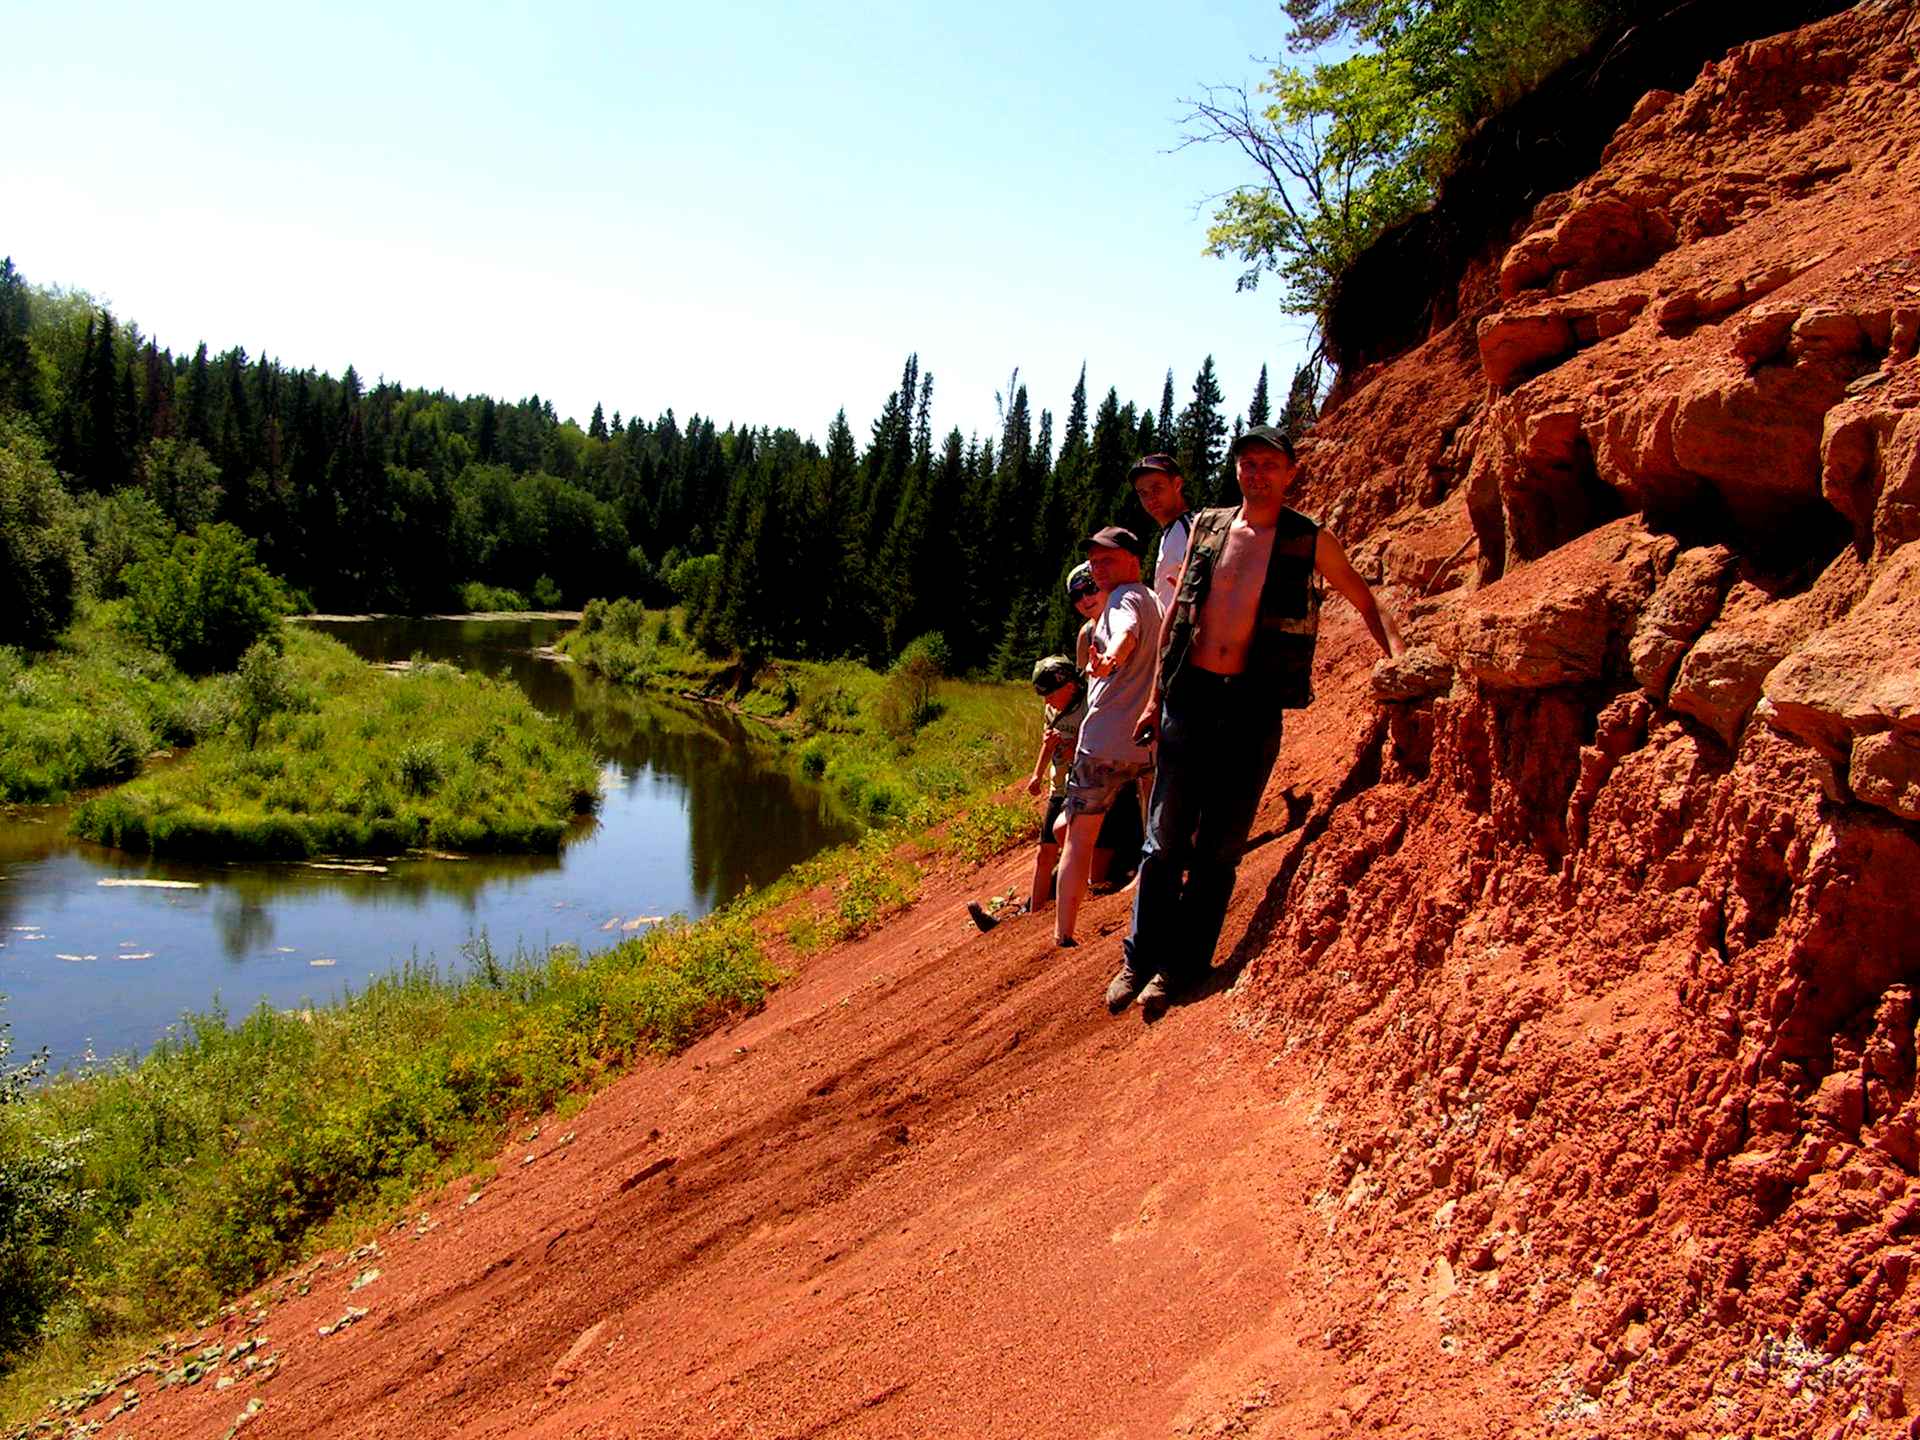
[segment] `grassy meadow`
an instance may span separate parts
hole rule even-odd
[[[75,834],[124,849],[173,856],[243,859],[386,853],[422,846],[474,852],[556,850],[574,816],[592,809],[597,797],[598,764],[572,730],[537,712],[513,684],[464,674],[451,667],[425,664],[398,674],[367,665],[339,642],[298,627],[286,628],[283,671],[266,685],[277,697],[248,723],[244,683],[235,702],[243,717],[208,737],[163,768],[84,803],[73,817]]]
[[[16,648],[0,647],[0,803],[54,803],[75,791],[127,779],[156,749],[192,742],[224,723],[217,681],[188,679],[166,658],[134,638],[121,622],[122,605],[101,603],[87,606],[50,651],[29,658]]]

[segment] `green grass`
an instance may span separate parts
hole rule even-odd
[[[397,675],[366,665],[333,639],[293,626],[285,638],[296,708],[266,718],[251,749],[240,724],[210,736],[169,766],[81,805],[72,821],[75,834],[132,851],[223,859],[390,853],[421,845],[472,852],[556,850],[574,816],[591,809],[597,798],[598,764],[572,730],[537,712],[515,686],[432,664]]]
[[[101,604],[87,608],[50,652],[31,656],[0,646],[0,803],[50,803],[65,799],[72,791],[126,779],[158,748],[191,742],[225,723],[217,681],[190,681],[167,660],[131,637],[120,623],[121,605]]]

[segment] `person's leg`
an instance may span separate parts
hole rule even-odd
[[[1057,795],[1049,798],[1042,823],[1033,874],[1028,893],[1027,909],[1030,914],[1053,901],[1055,867],[1059,863],[1061,838],[1056,831],[1065,809],[1065,796]]]
[[[1087,814],[1069,810],[1069,826],[1060,866],[1055,931],[1057,945],[1073,944],[1078,913],[1086,893],[1092,853],[1102,817],[1099,813]]]
[[[1207,973],[1221,932],[1245,844],[1280,748],[1282,730],[1277,716],[1267,725],[1256,722],[1221,745],[1223,768],[1218,774],[1207,804],[1201,808],[1179,912],[1182,952],[1168,978],[1176,987],[1196,981]]]
[[[1121,1010],[1169,958],[1179,953],[1180,896],[1207,775],[1206,756],[1206,729],[1181,695],[1175,694],[1162,707],[1160,739],[1146,819],[1129,935],[1123,944],[1123,966],[1109,987],[1109,1008]]]
[[[1035,911],[1051,903],[1053,899],[1053,873],[1060,854],[1059,847],[1049,839],[1037,847],[1034,871],[1030,882],[1028,908],[1029,912]]]

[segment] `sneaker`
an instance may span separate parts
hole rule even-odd
[[[1056,948],[1077,948],[1077,940],[1072,937],[1057,937],[1055,943]]]
[[[1139,992],[1139,1001],[1144,1017],[1150,1021],[1157,1019],[1164,1014],[1173,996],[1175,987],[1164,973],[1156,973]]]
[[[1124,964],[1112,979],[1106,993],[1106,1003],[1110,1013],[1118,1014],[1130,1005],[1147,982],[1147,978],[1134,970],[1130,964]]]
[[[967,911],[977,929],[983,933],[990,931],[1000,923],[997,917],[989,914],[978,902],[970,901],[966,905]]]

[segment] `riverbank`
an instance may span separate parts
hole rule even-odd
[[[155,855],[229,859],[270,859],[395,853],[419,846],[466,852],[554,851],[577,816],[590,812],[597,800],[597,763],[580,737],[536,711],[513,686],[429,664],[396,674],[365,664],[337,640],[290,626],[271,703],[252,702],[244,682],[228,695],[228,720],[164,770],[88,800],[74,813],[73,833],[103,844]]]
[[[964,796],[995,788],[1028,773],[1040,738],[1040,708],[1029,686],[1014,681],[966,680],[946,677],[944,647],[936,635],[915,642],[887,672],[853,662],[705,657],[686,636],[675,612],[646,610],[633,601],[592,601],[579,623],[555,648],[591,671],[621,684],[677,690],[703,699],[723,701],[740,713],[771,723],[800,775],[825,785],[866,822],[925,824]]]
[[[493,1172],[481,1162],[531,1115],[552,1109],[553,1130],[599,1086],[645,1058],[673,1053],[726,1019],[756,1010],[797,957],[866,933],[913,900],[928,863],[977,860],[1009,845],[1032,824],[1025,797],[974,806],[942,828],[907,841],[887,830],[822,854],[694,924],[668,923],[588,958],[567,947],[504,959],[479,943],[461,974],[413,964],[332,1006],[256,1010],[234,1025],[219,1009],[187,1020],[180,1035],[143,1059],[67,1075],[0,1104],[0,1313],[12,1330],[0,1334],[0,1420],[23,1420],[94,1365],[142,1347],[158,1328],[187,1322],[306,1253],[390,1220],[423,1188],[479,1168],[476,1187]]]

